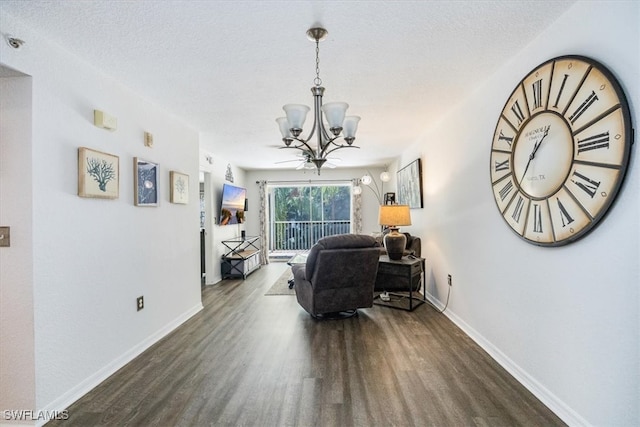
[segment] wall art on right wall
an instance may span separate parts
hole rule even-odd
[[[409,205],[410,208],[423,208],[422,185],[422,172],[420,159],[419,158],[397,171],[397,194],[398,204]]]

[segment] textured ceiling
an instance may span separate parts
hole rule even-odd
[[[489,76],[507,59],[512,57],[569,7],[575,0],[503,1],[226,1],[118,0],[17,1],[1,0],[2,10],[75,54],[203,132],[205,149],[234,160],[235,165],[249,169],[295,167],[295,163],[276,164],[274,162],[296,158],[294,150],[276,150],[282,144],[275,118],[283,115],[282,104],[292,103],[312,104],[311,89],[315,75],[315,45],[306,38],[306,30],[319,23],[329,31],[328,39],[320,43],[320,76],[326,89],[324,101],[348,101],[350,114],[362,116],[356,142],[362,149],[336,151],[342,166],[386,165],[401,149],[413,143],[421,133],[474,90],[484,76]]]

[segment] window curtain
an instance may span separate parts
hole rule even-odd
[[[352,182],[352,202],[353,222],[353,234],[362,234],[362,194],[357,194],[353,191],[353,187],[358,186],[358,180],[354,179]]]
[[[260,255],[260,261],[261,265],[269,264],[268,250],[269,246],[268,238],[269,234],[269,223],[267,203],[268,197],[267,181],[257,181],[259,192],[259,198],[260,208],[259,212],[260,222],[260,236],[262,248]]]

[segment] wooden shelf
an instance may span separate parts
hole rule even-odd
[[[225,258],[232,259],[247,259],[260,251],[256,249],[247,249],[245,250],[239,251],[225,256]]]

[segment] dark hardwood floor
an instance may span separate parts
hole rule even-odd
[[[204,310],[120,370],[70,407],[68,420],[49,422],[47,426],[347,426],[552,426],[564,424],[448,319],[426,304],[411,313],[378,306],[360,310],[359,317],[342,320],[316,321],[299,307],[294,296],[263,296],[286,268],[286,264],[276,263],[263,267],[244,280],[227,280],[203,290]]]

